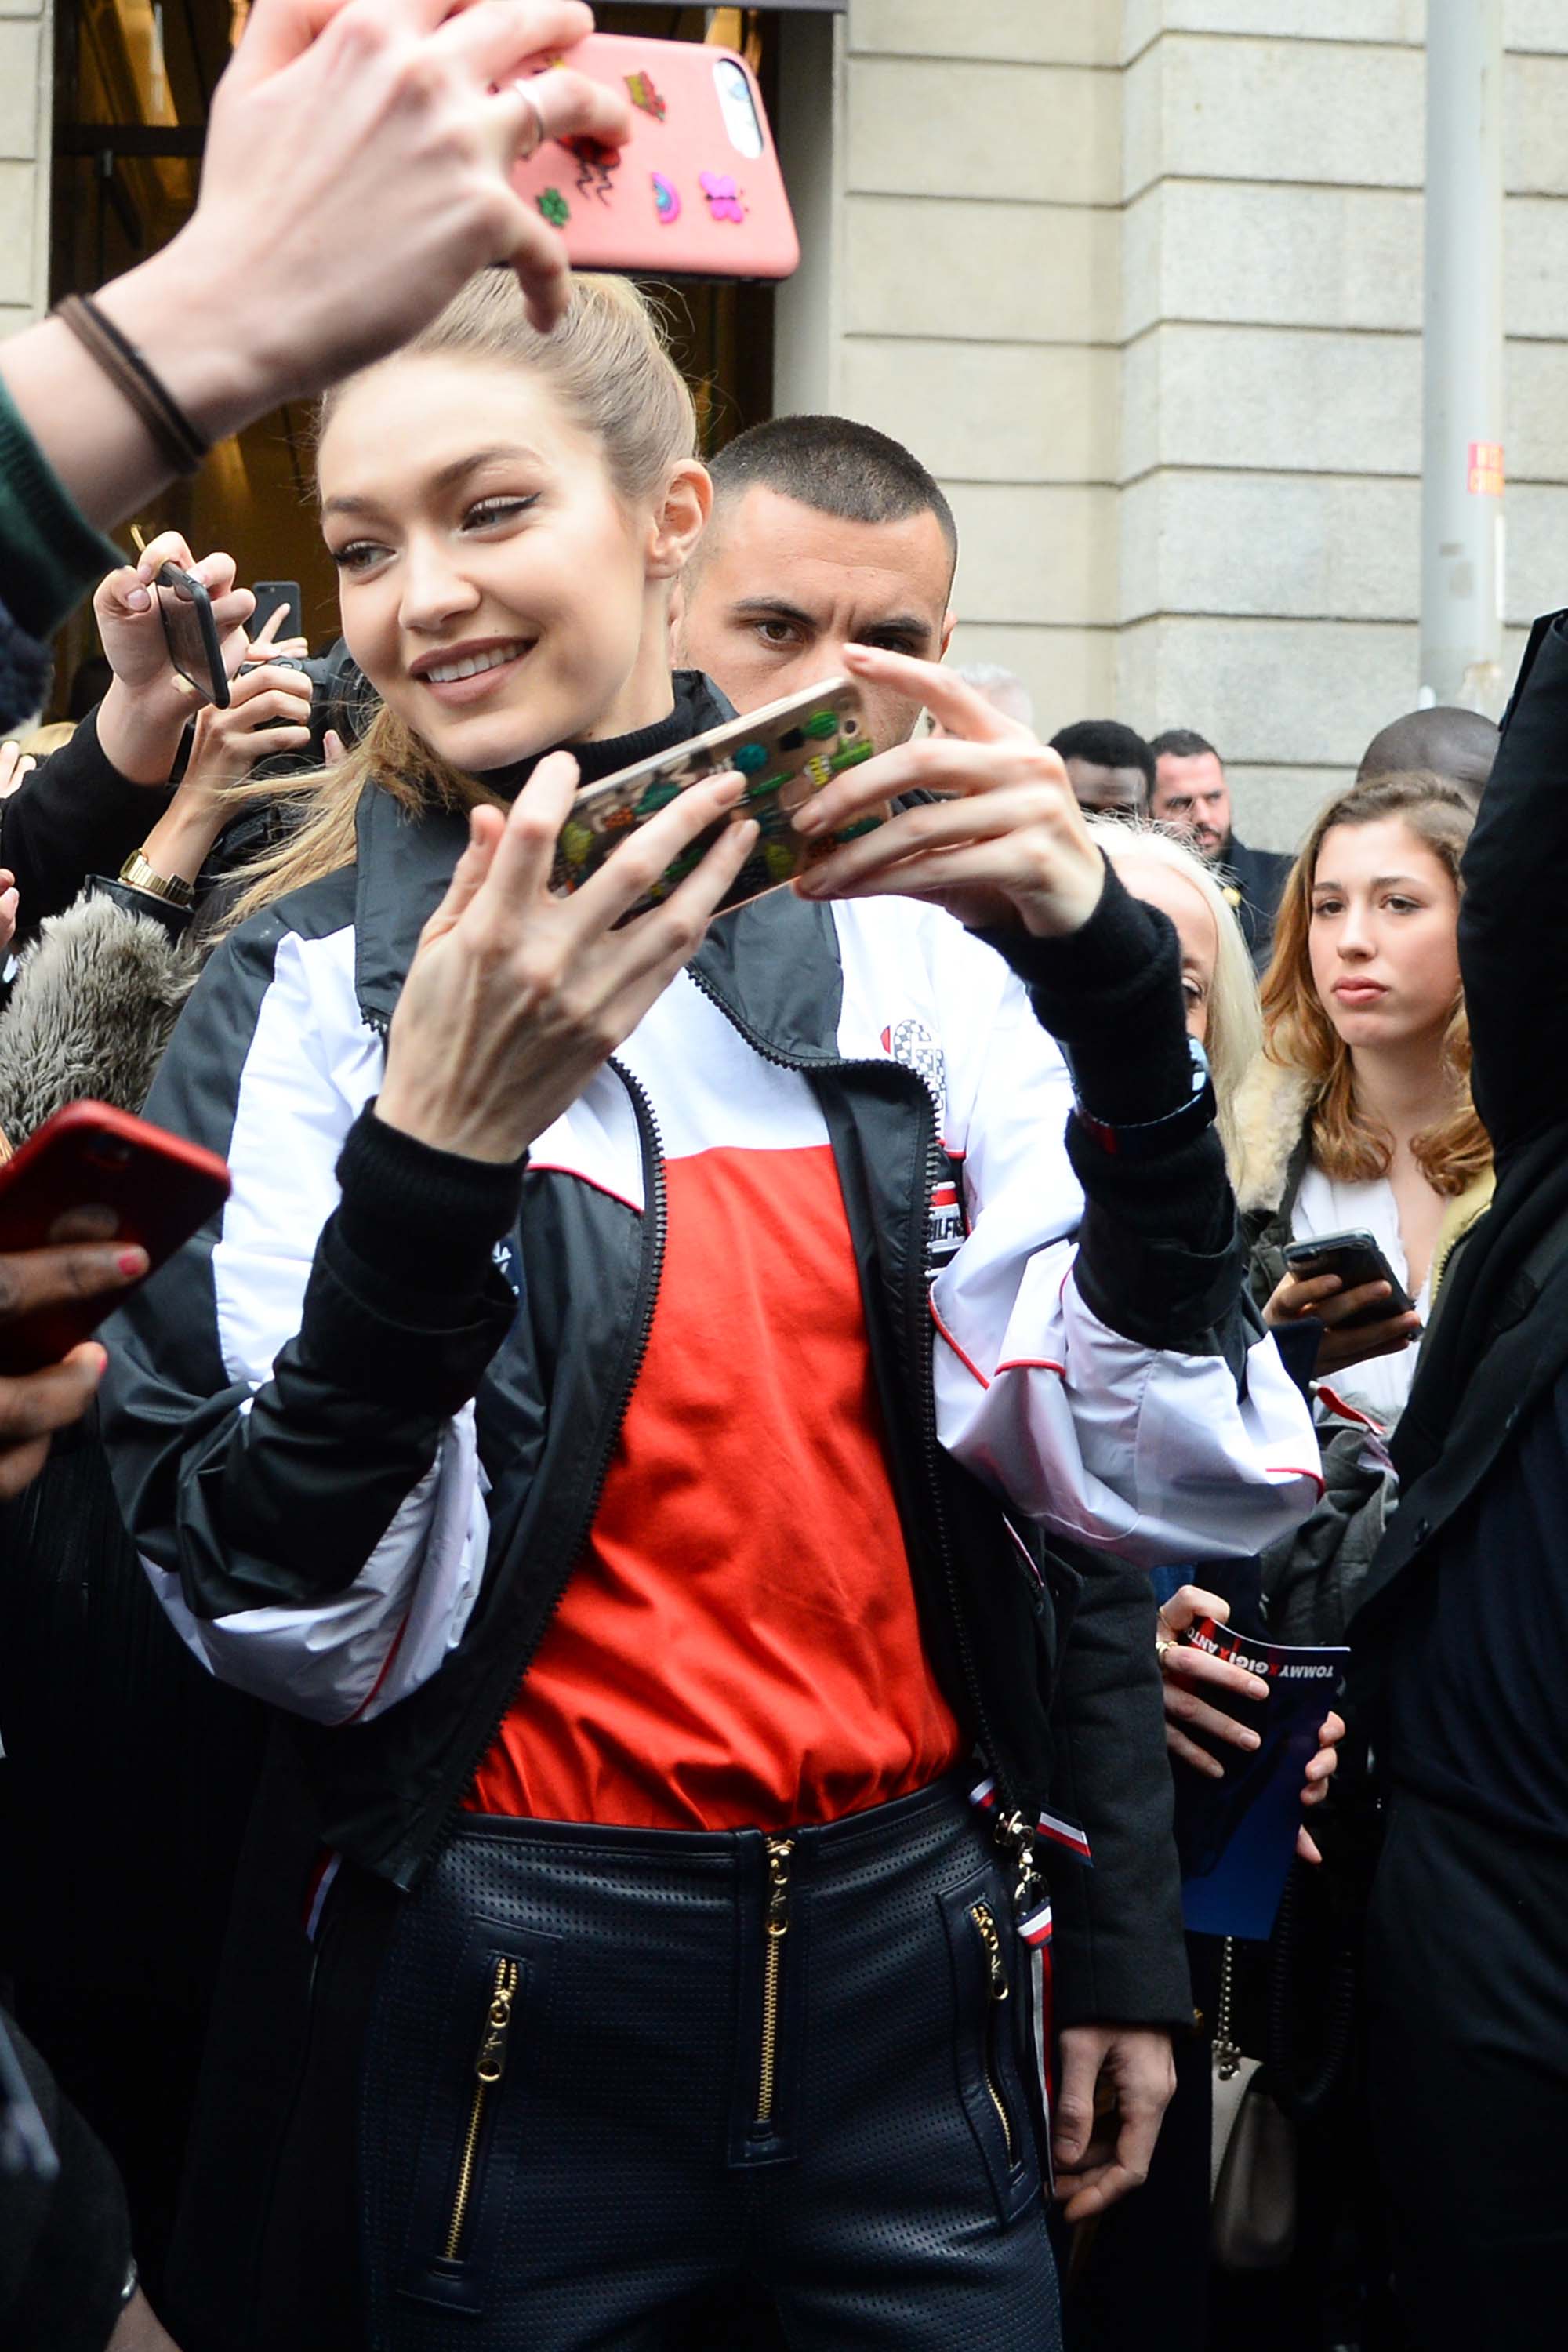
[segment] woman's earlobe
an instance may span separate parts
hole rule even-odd
[[[648,570],[651,578],[674,578],[685,568],[706,524],[712,502],[711,482],[705,468],[696,459],[682,460],[671,474],[651,542]]]

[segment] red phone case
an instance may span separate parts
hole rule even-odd
[[[735,52],[700,44],[594,34],[569,51],[533,62],[523,78],[563,65],[608,87],[631,102],[633,131],[625,145],[612,149],[589,139],[548,142],[514,173],[514,186],[562,235],[576,268],[729,278],[781,279],[798,266],[799,245],[772,135],[754,77]]]
[[[36,1249],[58,1241],[58,1221],[71,1211],[101,1207],[114,1213],[115,1231],[93,1238],[132,1241],[145,1247],[153,1268],[170,1257],[227,1199],[231,1180],[225,1161],[205,1150],[101,1102],[84,1100],[68,1106],[47,1121],[0,1171],[0,1253]],[[0,1375],[29,1371],[58,1361],[129,1295],[131,1285],[97,1297],[61,1303],[0,1325]]]

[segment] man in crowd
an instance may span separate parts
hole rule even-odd
[[[933,661],[944,655],[955,623],[949,604],[957,555],[956,528],[948,500],[926,468],[896,441],[867,425],[835,417],[799,415],[775,419],[736,436],[713,459],[714,505],[711,519],[680,590],[674,620],[680,661],[711,676],[742,713],[810,686],[841,670],[844,646],[857,642]],[[921,716],[920,705],[881,688],[865,690],[868,732],[880,750],[909,740]]]
[[[1155,783],[1155,761],[1152,749],[1133,730],[1115,720],[1090,719],[1071,723],[1051,738],[1050,745],[1063,760],[1079,805],[1088,814],[1133,818],[1146,811]]]
[[[1407,713],[1381,730],[1369,743],[1356,772],[1358,784],[1386,774],[1412,771],[1428,771],[1455,784],[1471,802],[1479,803],[1497,753],[1500,735],[1495,723],[1480,713],[1457,707],[1436,706]]]
[[[731,442],[712,461],[715,509],[697,561],[687,570],[674,626],[680,661],[706,671],[744,712],[838,671],[846,644],[863,642],[936,660],[950,640],[956,533],[949,504],[927,469],[896,441],[862,425],[834,417],[785,416],[752,428]],[[1097,2073],[1131,2115],[1163,2109],[1170,2078],[1163,2038],[1146,2030],[1173,2022],[1170,2007],[1182,1973],[1172,1948],[1170,1777],[1145,1701],[1143,1650],[1152,1658],[1153,1623],[1146,1574],[1106,1559],[1080,1605],[1073,1643],[1100,1693],[1094,1741],[1064,1727],[1062,1745],[1094,1747],[1073,1768],[1096,1867],[1089,1872],[1066,1860],[1053,1874],[1058,2024],[1063,2028],[1064,2092],[1079,2118],[1057,2132],[1057,2164],[1072,2169]],[[882,749],[910,739],[918,724],[921,705],[881,688],[866,695],[872,738]],[[1117,2194],[1148,2162],[1124,2133]]]
[[[1290,856],[1249,848],[1235,835],[1230,795],[1223,764],[1214,746],[1192,730],[1173,729],[1154,737],[1152,746],[1157,768],[1149,812],[1157,820],[1186,833],[1200,856],[1226,870],[1237,890],[1238,919],[1257,967],[1261,971],[1268,960],[1278,907],[1293,861]]]

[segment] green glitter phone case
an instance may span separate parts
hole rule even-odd
[[[695,867],[725,823],[753,817],[762,828],[758,843],[719,908],[736,907],[789,881],[843,841],[875,828],[891,814],[887,803],[826,839],[808,841],[793,831],[793,813],[841,771],[873,757],[858,687],[845,677],[837,677],[731,721],[580,791],[560,835],[551,885],[558,890],[574,890],[589,878],[620,841],[667,805],[685,787],[728,770],[738,771],[747,782],[744,795],[734,810],[690,845],[623,920],[660,901]]]

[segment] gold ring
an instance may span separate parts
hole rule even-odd
[[[1157,1660],[1162,1663],[1166,1653],[1176,1644],[1174,1638],[1168,1636],[1163,1639],[1157,1636],[1155,1644]]]

